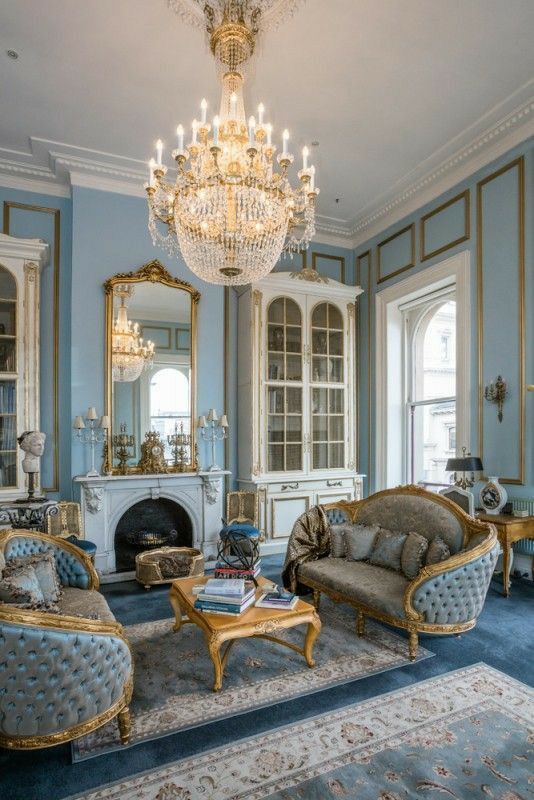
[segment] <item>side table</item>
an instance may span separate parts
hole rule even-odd
[[[510,581],[509,575],[510,563],[510,550],[514,542],[524,539],[534,539],[534,516],[524,517],[515,517],[512,515],[505,515],[501,514],[495,515],[480,513],[476,517],[485,522],[493,523],[496,527],[498,539],[503,551],[503,594],[509,597]]]
[[[57,502],[52,500],[45,500],[43,501],[31,501],[20,503],[13,501],[4,501],[0,502],[0,527],[7,527],[15,529],[27,529],[46,532],[46,525],[47,517],[57,515],[59,511]]]

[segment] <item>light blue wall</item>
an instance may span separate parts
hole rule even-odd
[[[526,405],[524,444],[525,450],[525,485],[508,484],[509,497],[534,497],[534,393],[525,393],[519,384],[518,287],[517,269],[519,230],[518,205],[518,170],[506,171],[483,186],[481,208],[483,237],[479,243],[477,235],[477,183],[524,155],[525,181],[525,323],[524,334],[526,383],[534,383],[534,272],[533,265],[534,243],[534,141],[530,140],[478,172],[440,197],[358,247],[355,252],[356,260],[369,250],[371,254],[371,273],[369,277],[366,258],[360,260],[360,282],[365,291],[360,301],[359,336],[361,380],[360,405],[360,471],[370,469],[371,479],[366,491],[374,490],[375,454],[373,446],[376,429],[374,411],[376,401],[374,385],[375,320],[372,311],[377,291],[398,282],[464,250],[469,250],[471,266],[471,337],[472,393],[470,400],[471,414],[471,449],[479,453],[478,428],[479,391],[477,386],[478,342],[477,306],[477,245],[483,244],[482,267],[483,316],[482,378],[485,384],[500,373],[509,384],[510,396],[504,405],[504,423],[498,424],[495,407],[484,400],[482,404],[483,422],[483,460],[486,474],[517,475],[520,450],[519,429],[519,413],[523,400]],[[419,222],[421,217],[467,189],[470,193],[470,238],[427,260],[421,260]],[[415,222],[416,263],[414,267],[377,284],[377,245],[391,235]],[[426,253],[430,252],[461,236],[463,228],[462,204],[446,208],[426,226]],[[405,236],[388,244],[387,273],[403,266],[406,255]],[[369,365],[371,369],[371,389],[369,393]]]

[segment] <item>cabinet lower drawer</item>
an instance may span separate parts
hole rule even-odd
[[[299,495],[294,494],[286,496],[271,496],[270,501],[270,538],[288,538],[295,522],[299,516],[307,511],[311,506],[311,499],[309,494],[305,494]]]

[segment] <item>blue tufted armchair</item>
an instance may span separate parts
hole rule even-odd
[[[24,749],[46,747],[77,738],[117,717],[122,741],[126,743],[129,737],[130,723],[128,706],[131,698],[133,681],[133,665],[131,651],[120,624],[116,622],[104,598],[98,591],[99,582],[97,574],[88,556],[69,542],[31,531],[11,530],[0,533],[0,548],[6,560],[12,557],[49,552],[53,553],[63,590],[59,614],[23,609],[0,601],[0,746],[15,749]]]

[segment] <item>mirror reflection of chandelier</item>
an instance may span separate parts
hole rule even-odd
[[[139,324],[130,322],[127,317],[127,301],[133,294],[133,287],[126,285],[119,285],[114,289],[113,294],[120,299],[120,305],[118,309],[117,317],[113,324],[112,339],[112,373],[113,381],[120,382],[131,382],[136,380],[141,374],[143,370],[152,364],[154,355],[154,343],[148,339],[145,343],[139,334]]]
[[[276,155],[272,126],[264,120],[265,110],[261,103],[258,107],[258,116],[246,118],[243,97],[245,66],[252,56],[262,21],[262,12],[268,13],[277,4],[270,0],[215,0],[202,4],[212,52],[219,66],[222,80],[222,94],[219,113],[210,124],[207,120],[207,102],[202,100],[200,120],[193,120],[190,141],[184,145],[185,132],[182,124],[177,127],[177,148],[171,153],[177,165],[175,183],[167,179],[167,169],[162,162],[163,143],[159,139],[156,145],[156,159],[150,161],[149,182],[146,186],[149,211],[149,228],[154,243],[162,244],[170,254],[181,254],[190,270],[206,282],[228,285],[245,284],[262,278],[273,269],[283,250],[297,252],[308,245],[315,232],[315,201],[319,191],[315,184],[315,168],[308,163],[309,153],[306,147],[302,150],[302,166],[295,189],[290,183],[288,172],[294,158],[288,149],[289,133],[285,129],[282,135],[282,150]],[[181,0],[169,0],[169,4],[177,10]],[[195,6],[188,2],[189,10]]]

